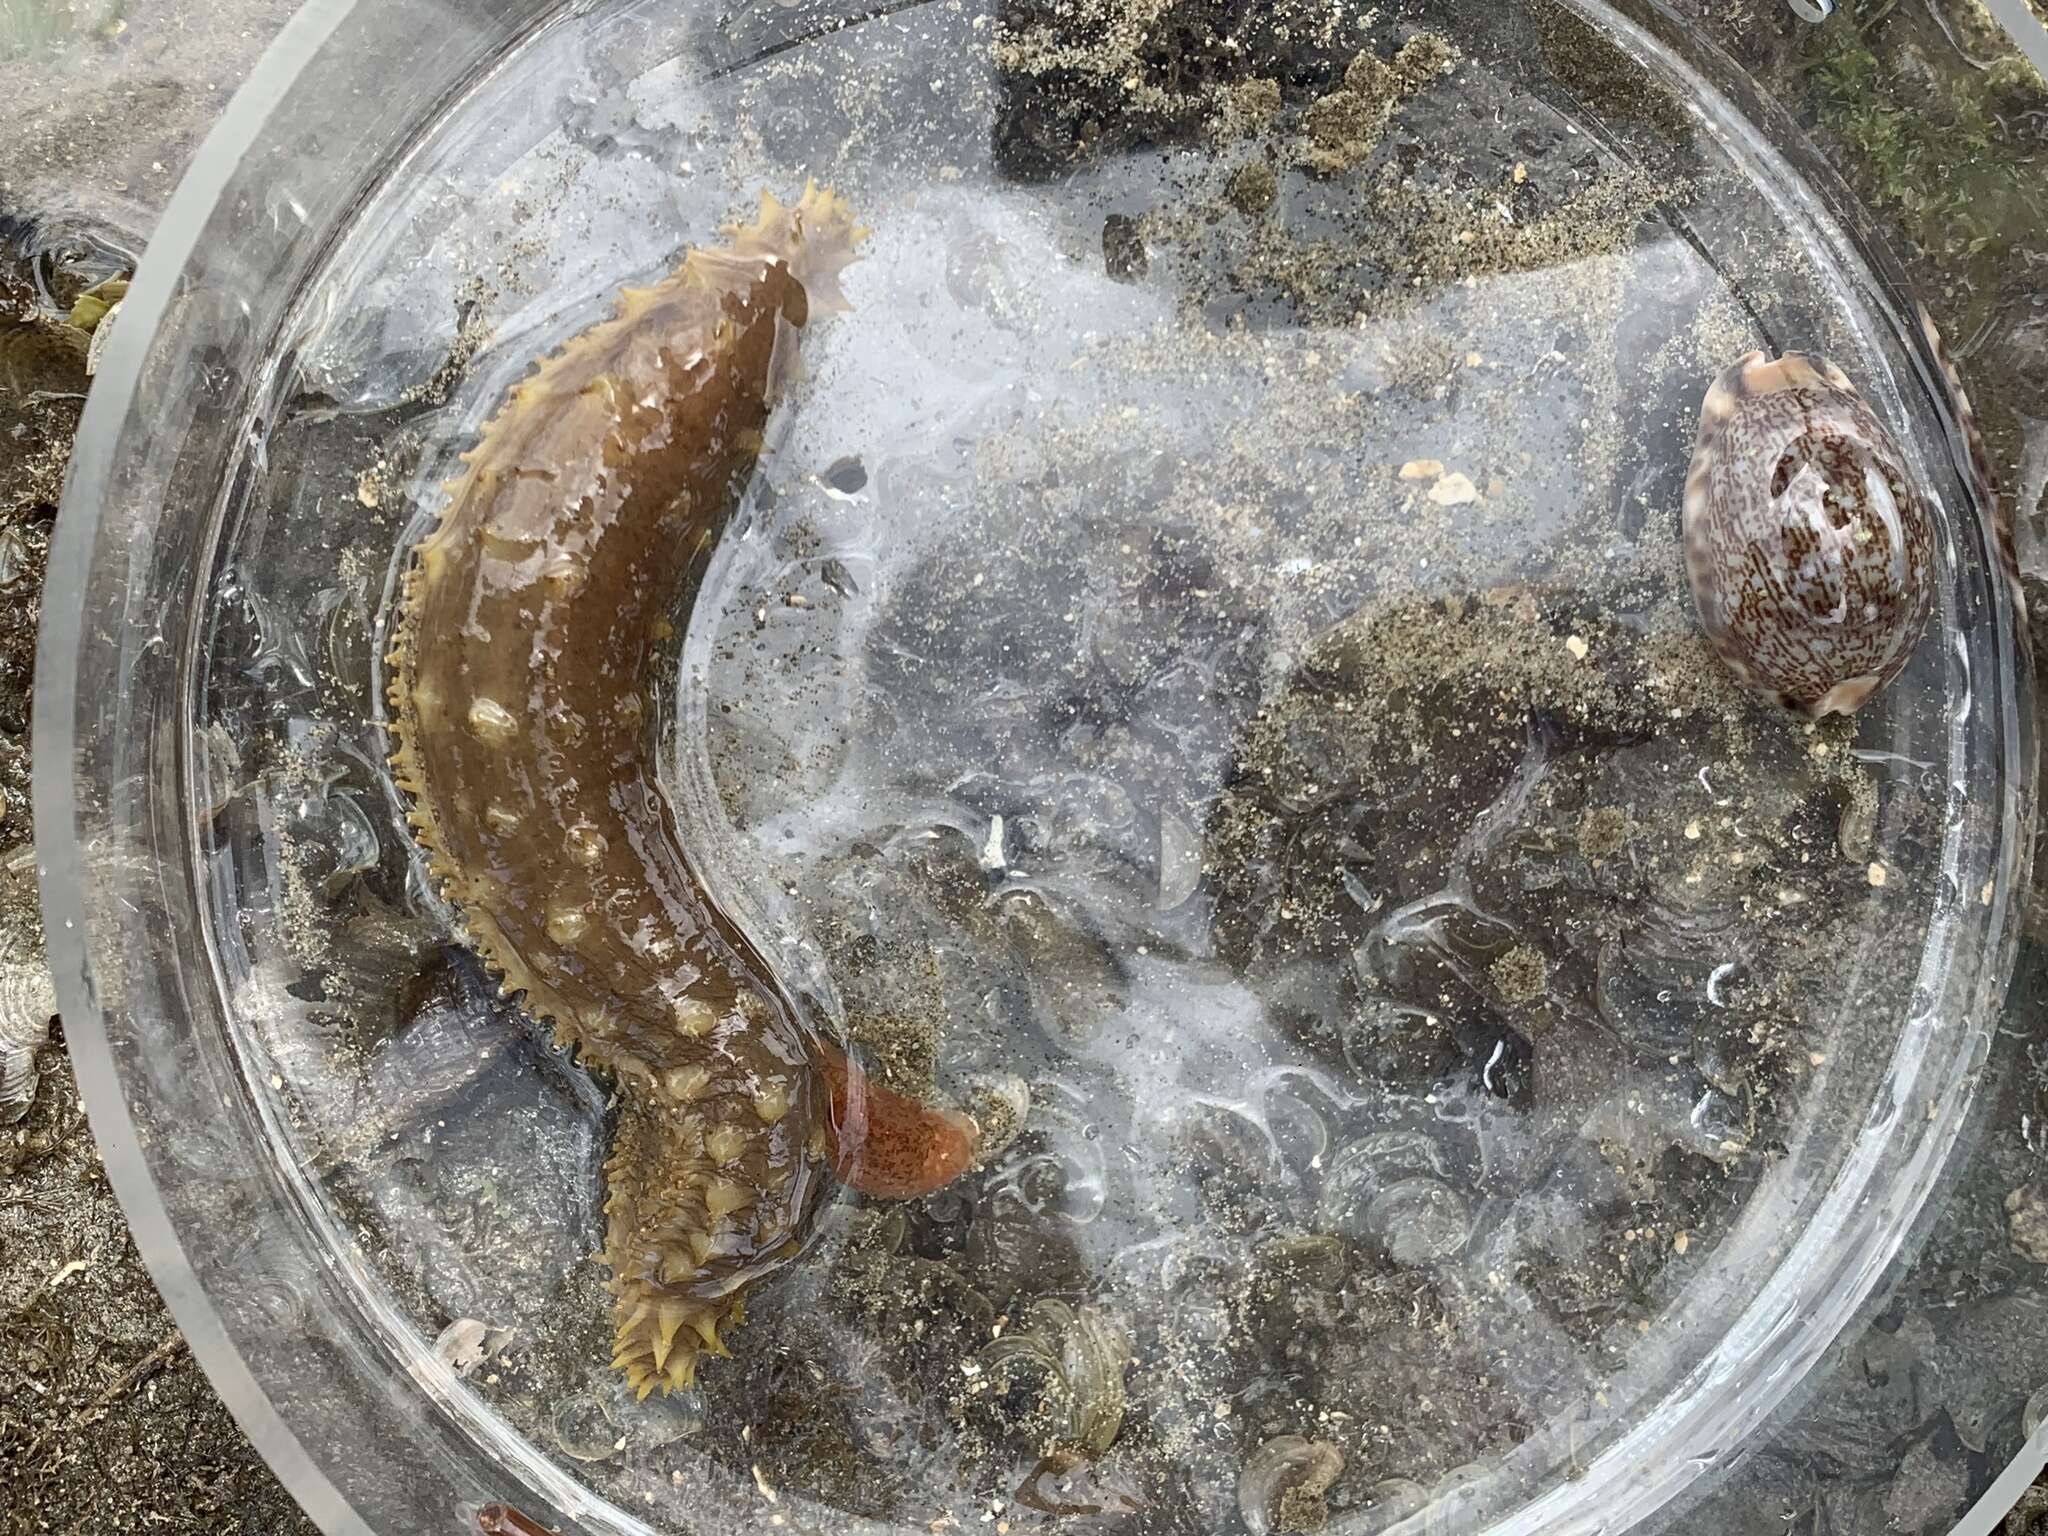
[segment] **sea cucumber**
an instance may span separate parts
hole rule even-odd
[[[405,573],[390,661],[394,772],[432,871],[503,987],[618,1086],[617,1128],[607,1171],[605,1262],[614,1299],[615,1361],[641,1395],[692,1384],[700,1355],[728,1353],[719,1329],[740,1319],[745,1291],[796,1254],[829,1170],[869,1193],[902,1197],[933,1189],[965,1169],[975,1152],[972,1122],[883,1091],[809,1027],[744,935],[704,894],[655,771],[650,674],[680,630],[708,557],[754,469],[770,413],[791,373],[799,336],[811,318],[847,308],[838,280],[862,236],[844,199],[811,185],[793,207],[764,194],[758,218],[648,288],[624,290],[612,316],[564,344],[512,389],[449,485],[446,507]]]

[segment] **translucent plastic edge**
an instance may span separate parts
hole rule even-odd
[[[1984,6],[2004,29],[2013,43],[2044,78],[2048,78],[2048,29],[2029,9],[2024,0],[1983,0]]]
[[[276,1158],[271,1174],[280,1215],[290,1220],[332,1273],[345,1277],[337,1305],[381,1372],[381,1389],[400,1393],[448,1438],[446,1445],[484,1457],[483,1483],[498,1502],[510,1500],[522,1515],[545,1526],[604,1536],[659,1536],[646,1520],[558,1464],[433,1352],[433,1340],[399,1301],[386,1276],[363,1256],[357,1234],[335,1209],[331,1193],[313,1171],[315,1162],[277,1097],[264,1083],[274,1066],[229,1024],[223,1061],[247,1090],[254,1125]],[[185,871],[213,996],[231,1016],[220,914],[209,896],[198,820],[187,806],[188,821],[174,831],[195,862]],[[195,579],[203,584],[216,567],[221,531],[232,521],[233,478],[220,487]],[[379,187],[402,178],[434,137],[446,114],[438,111],[378,172]],[[297,304],[283,313],[264,352],[269,361],[247,400],[270,400],[279,384],[278,337],[289,333],[300,312]],[[519,36],[522,48],[548,28],[587,13],[604,0],[558,0],[534,28]],[[500,50],[461,84],[451,102],[483,88],[512,54]],[[372,671],[377,724],[383,729],[382,652],[375,652]],[[853,1529],[889,1536],[913,1536],[914,1528],[858,1523]],[[198,782],[188,739],[182,761],[186,782]],[[394,562],[386,578],[385,603],[389,603],[402,563]],[[181,690],[180,717],[195,718],[189,688]],[[352,1512],[348,1532],[370,1529]],[[473,1497],[466,1507],[473,1518],[482,1505]],[[253,1389],[269,1405],[261,1384],[252,1377]],[[187,644],[199,644],[196,625]],[[189,244],[176,253],[182,266]]]
[[[309,63],[355,6],[355,0],[309,0],[288,21],[202,142],[148,242],[83,409],[52,542],[38,642],[35,682],[32,806],[47,949],[76,1079],[104,1164],[146,1266],[183,1337],[230,1414],[292,1498],[326,1536],[376,1536],[280,1416],[200,1284],[142,1152],[115,1061],[88,948],[84,866],[77,849],[75,669],[83,644],[84,602],[118,442],[141,383],[143,368],[190,257],[250,146]],[[67,849],[62,859],[43,858],[41,849]]]
[[[2016,1507],[2026,1491],[2038,1478],[2044,1466],[2048,1466],[2048,1424],[2043,1424],[1983,1495],[1962,1517],[1952,1529],[1951,1536],[1990,1536]],[[2048,33],[2043,33],[2042,42],[2048,48]]]

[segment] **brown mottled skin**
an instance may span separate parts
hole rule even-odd
[[[1935,575],[1933,522],[1900,447],[1839,369],[1825,360],[1791,353],[1772,362],[1757,351],[1725,370],[1706,394],[1683,510],[1686,559],[1702,624],[1714,648],[1742,681],[1810,717],[1853,712],[1906,666],[1931,611]]]
[[[481,954],[584,1061],[617,1079],[620,1111],[608,1172],[606,1261],[615,1298],[616,1362],[640,1393],[690,1384],[700,1353],[726,1353],[719,1327],[739,1318],[745,1289],[791,1256],[831,1169],[877,1194],[920,1194],[962,1171],[973,1154],[972,1126],[867,1085],[841,1054],[808,1031],[745,938],[705,899],[654,771],[648,680],[755,465],[778,385],[812,314],[844,306],[836,279],[859,237],[844,201],[814,188],[792,209],[764,197],[760,219],[649,288],[623,293],[615,315],[564,345],[515,388],[468,455],[437,530],[422,542],[405,584],[391,690],[397,780],[413,798],[412,824]]]

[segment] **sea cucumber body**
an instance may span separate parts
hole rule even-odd
[[[669,278],[623,295],[614,316],[568,343],[513,389],[454,479],[440,525],[420,545],[403,589],[391,687],[396,779],[412,798],[414,830],[482,956],[585,1061],[617,1079],[621,1109],[608,1174],[606,1261],[615,1298],[616,1363],[641,1392],[689,1384],[701,1353],[725,1353],[718,1329],[739,1316],[744,1289],[791,1254],[828,1169],[851,1155],[836,1146],[822,1052],[740,933],[710,905],[692,874],[654,769],[649,677],[753,468],[780,379],[814,310],[839,305],[836,277],[858,239],[844,202],[814,188],[792,209],[764,198],[762,217],[720,249],[693,252]],[[933,1176],[955,1172],[965,1152],[932,1152]],[[869,1117],[885,1124],[910,1112],[893,1100]]]

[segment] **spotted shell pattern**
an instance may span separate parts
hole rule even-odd
[[[1772,361],[1755,351],[1726,369],[1707,390],[1684,501],[1683,531],[1687,565],[1702,625],[1716,651],[1744,683],[1811,717],[1852,712],[1903,670],[1931,612],[1935,574],[1933,522],[1899,445],[1838,367],[1822,358],[1793,353]]]

